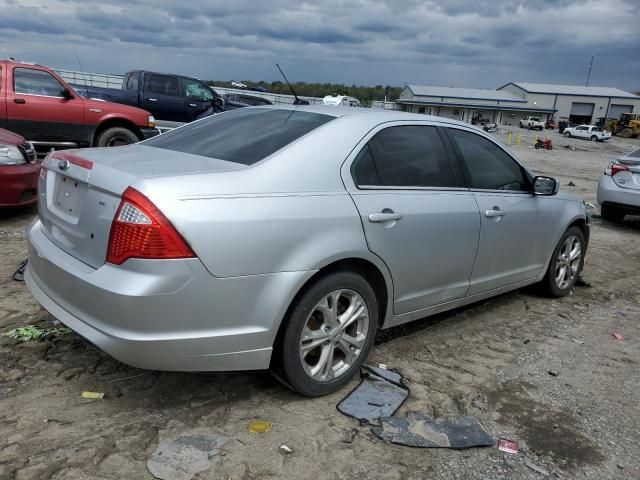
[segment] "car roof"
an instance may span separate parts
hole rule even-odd
[[[462,126],[480,131],[482,130],[465,122],[458,121],[443,117],[406,112],[398,110],[390,110],[356,107],[325,105],[271,105],[267,106],[258,106],[250,108],[271,109],[278,109],[302,111],[332,116],[338,118],[349,118],[353,120],[357,120],[368,121],[372,123],[380,123],[396,121],[425,121],[443,123]]]

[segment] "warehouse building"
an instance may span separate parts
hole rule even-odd
[[[605,118],[618,118],[622,112],[640,112],[640,97],[636,95],[614,88],[604,87],[592,87],[511,82],[495,90],[464,88],[407,85],[396,102],[396,108],[412,112],[445,117],[468,122],[483,119],[506,125],[517,125],[520,120],[528,116],[539,116],[543,120],[550,118],[578,123],[594,124]]]

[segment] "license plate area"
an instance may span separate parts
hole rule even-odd
[[[50,208],[57,215],[70,223],[76,223],[81,213],[82,207],[82,200],[86,197],[87,185],[80,181],[55,172],[55,186],[52,201]]]

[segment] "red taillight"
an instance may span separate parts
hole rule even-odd
[[[165,216],[153,204],[149,199],[135,189],[129,187],[123,194],[122,199],[111,226],[106,261],[118,265],[130,258],[157,259],[166,259],[189,258],[196,256],[186,242]]]
[[[618,173],[626,171],[629,171],[629,168],[625,165],[615,162],[611,165],[611,176],[615,176]]]

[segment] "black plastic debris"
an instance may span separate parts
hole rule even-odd
[[[430,416],[419,412],[410,412],[405,416],[393,416],[380,419],[381,425],[372,427],[372,432],[381,439],[397,444],[413,447],[464,449],[474,447],[495,445],[494,439],[489,435],[475,418],[468,416],[451,419],[441,419],[437,420]]]
[[[337,405],[337,409],[342,413],[358,420],[362,423],[377,424],[379,418],[391,416],[396,412],[409,396],[410,390],[403,382],[403,376],[395,370],[366,364],[361,368],[361,383],[353,390]]]
[[[20,266],[15,272],[13,275],[13,279],[16,281],[20,281],[23,282],[24,280],[24,272],[26,268],[28,260],[24,260],[20,265]]]

